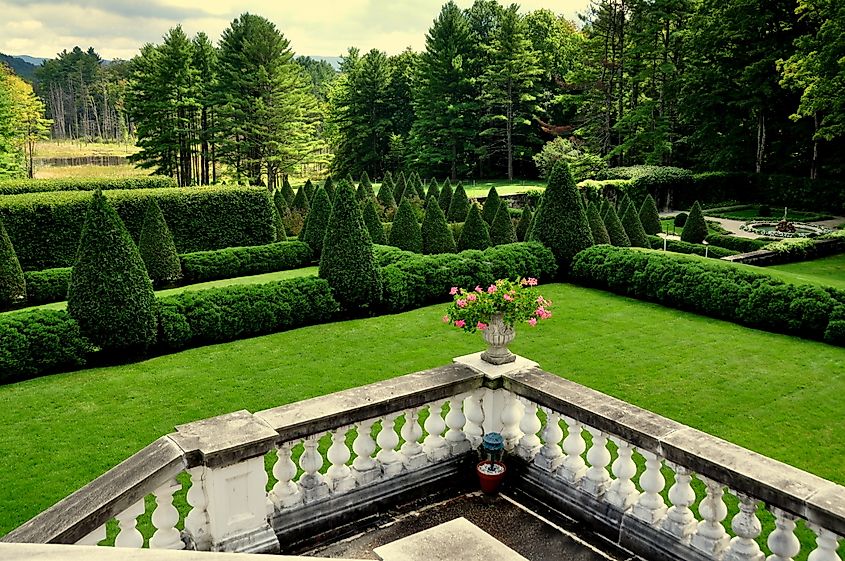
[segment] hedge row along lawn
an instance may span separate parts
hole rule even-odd
[[[828,257],[809,261],[766,267],[764,271],[786,282],[798,284],[814,284],[824,286],[831,286],[845,290],[845,254]]]
[[[449,363],[453,357],[483,349],[482,337],[467,335],[440,322],[446,305],[437,305],[400,314],[317,326],[181,352],[133,364],[60,374],[0,387],[0,422],[4,427],[0,459],[0,535],[7,532],[79,488],[179,424],[241,409],[254,411]],[[845,485],[845,464],[834,460],[845,456],[844,423],[840,403],[845,387],[843,349],[817,342],[760,331],[606,293],[562,284],[540,286],[541,293],[555,302],[554,317],[536,329],[520,326],[512,350],[539,362],[544,369]]]

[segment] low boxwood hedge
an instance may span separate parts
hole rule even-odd
[[[841,322],[845,305],[845,292],[829,287],[789,284],[753,269],[720,262],[647,250],[594,246],[579,253],[574,260],[571,270],[572,279],[584,285],[609,290],[613,292],[761,329],[823,340],[836,344],[845,344]]]
[[[312,253],[308,245],[298,241],[288,241],[258,246],[237,247],[211,251],[189,253],[180,255],[183,277],[183,284],[194,283],[261,274],[305,267],[311,263]]]
[[[679,240],[671,240],[666,240],[666,250],[671,252],[685,254],[693,254],[701,256],[705,256],[716,259],[738,254],[739,252],[716,246],[706,246],[703,244],[695,244],[686,242]],[[647,236],[652,249],[662,250],[664,247],[664,239],[658,236]]]
[[[31,306],[67,300],[68,285],[70,281],[71,273],[71,267],[65,268],[59,268],[47,269],[39,271],[28,271],[24,273],[27,290],[27,299],[26,304]]]
[[[741,253],[748,253],[761,249],[769,243],[769,241],[746,238],[742,238],[728,235],[710,234],[704,239],[712,246],[716,246],[732,250]]]
[[[4,180],[0,181],[0,195],[8,195],[30,193],[64,191],[126,190],[141,189],[175,188],[178,184],[175,178],[165,176],[155,175],[155,176],[127,178],[92,178],[42,179],[24,179]]]

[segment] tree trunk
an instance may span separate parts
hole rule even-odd
[[[812,157],[810,175],[810,179],[816,179],[818,175],[818,141],[816,135],[819,126],[819,122],[818,115],[814,113],[814,131],[813,138]]]
[[[757,145],[756,164],[755,168],[757,173],[761,173],[764,161],[766,140],[765,112],[761,109],[758,115],[757,138]]]

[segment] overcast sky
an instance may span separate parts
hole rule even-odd
[[[420,51],[424,45],[424,36],[445,0],[121,0],[0,0],[0,53],[52,57],[58,52],[78,45],[85,49],[91,45],[105,59],[121,58],[128,59],[135,55],[141,45],[147,42],[158,42],[168,29],[180,23],[190,35],[202,30],[215,40],[234,18],[246,11],[267,17],[285,34],[297,54],[321,56],[340,56],[351,45],[366,51],[374,47],[394,54],[409,46]],[[547,7],[572,19],[589,4],[589,0],[524,0],[519,3],[524,11]],[[461,7],[469,7],[473,0],[456,0]]]

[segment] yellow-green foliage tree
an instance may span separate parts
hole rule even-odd
[[[44,118],[44,104],[34,93],[31,86],[18,77],[4,65],[0,64],[0,178],[32,177],[34,146],[37,140],[48,136],[50,121]]]

